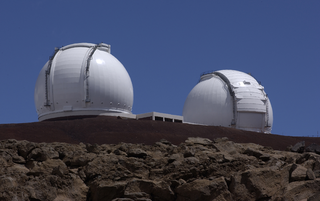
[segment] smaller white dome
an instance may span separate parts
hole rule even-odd
[[[218,126],[231,127],[246,130],[269,133],[271,132],[273,121],[273,113],[271,104],[269,99],[264,91],[264,87],[259,84],[251,75],[239,71],[231,70],[222,70],[202,75],[198,84],[190,92],[184,104],[183,113],[184,122],[187,123]]]
[[[125,68],[115,57],[110,54],[110,45],[105,44],[77,43],[57,49],[54,54],[41,70],[36,83],[34,96],[37,113],[40,121],[49,119],[73,116],[85,116],[98,115],[108,113],[124,113],[131,114],[133,102],[133,89],[131,80]]]

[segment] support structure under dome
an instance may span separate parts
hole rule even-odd
[[[80,116],[91,116],[111,114],[117,113],[127,115],[131,114],[133,102],[133,89],[131,79],[123,65],[113,56],[110,53],[110,45],[102,43],[98,44],[84,43],[76,43],[55,50],[53,55],[41,70],[36,83],[34,98],[39,120],[41,121],[50,119]]]
[[[271,132],[273,121],[273,113],[270,101],[267,95],[264,91],[264,87],[257,82],[251,75],[239,71],[231,70],[221,70],[202,75],[200,81],[192,90],[187,97],[183,110],[183,117],[185,123],[231,127],[246,130],[269,133]]]

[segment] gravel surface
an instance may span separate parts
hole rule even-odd
[[[232,141],[239,143],[255,143],[265,146],[269,146],[277,150],[286,150],[287,147],[301,141],[305,141],[305,145],[308,146],[312,143],[320,144],[320,138],[314,137],[296,137],[284,136],[273,134],[266,134],[240,130],[230,128],[211,126],[203,126],[178,123],[165,122],[145,120],[119,119],[115,117],[96,117],[70,120],[50,121],[29,123],[13,124],[0,124],[0,140],[11,139],[22,140],[26,140],[34,142],[63,142],[72,143],[109,144],[117,144],[121,142],[132,143],[140,143],[152,145],[162,139],[166,139],[174,144],[179,144],[184,141],[189,137],[200,137],[212,139],[224,137],[228,137]]]

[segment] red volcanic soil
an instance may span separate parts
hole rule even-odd
[[[162,139],[166,139],[174,144],[179,144],[184,141],[189,137],[199,137],[208,138],[212,140],[216,138],[227,137],[232,141],[239,143],[254,143],[271,147],[278,150],[285,150],[288,146],[304,140],[307,146],[312,143],[320,144],[320,138],[312,137],[297,137],[283,136],[272,134],[266,134],[240,130],[230,128],[211,126],[204,126],[176,123],[145,120],[119,119],[115,117],[97,117],[82,119],[38,122],[17,124],[0,124],[0,140],[11,139],[32,141],[33,142],[55,142],[78,143],[80,142],[94,144],[117,144],[121,142],[134,143],[154,144]]]

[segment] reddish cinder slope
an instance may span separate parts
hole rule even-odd
[[[95,144],[116,144],[121,142],[132,143],[136,143],[153,144],[162,139],[166,139],[174,144],[178,144],[185,141],[189,137],[202,137],[212,139],[223,137],[227,137],[232,141],[239,143],[254,143],[271,147],[278,150],[285,150],[287,146],[292,145],[301,141],[305,141],[307,146],[312,143],[320,144],[320,138],[302,137],[295,137],[283,136],[272,134],[265,134],[234,129],[221,127],[192,125],[186,124],[145,120],[119,119],[112,117],[97,117],[90,118],[71,120],[52,121],[17,124],[4,124],[0,125],[0,140],[8,139],[25,140],[36,142],[56,142],[77,143],[81,142]]]

